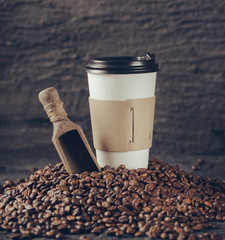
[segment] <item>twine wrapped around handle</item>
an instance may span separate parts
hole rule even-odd
[[[55,103],[50,103],[44,106],[44,110],[45,110],[51,122],[54,122],[59,121],[67,117],[67,114],[64,107],[64,103],[63,102],[59,100],[60,101],[53,102]]]
[[[67,116],[67,114],[64,107],[64,103],[60,100],[57,90],[53,87],[51,87],[44,90],[39,93],[39,99],[43,106],[51,122],[54,122],[62,120],[66,118]]]

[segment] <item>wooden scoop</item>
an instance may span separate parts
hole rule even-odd
[[[53,133],[52,140],[61,160],[69,174],[80,173],[84,171],[100,171],[100,168],[98,164],[94,154],[82,129],[80,126],[74,123],[69,119],[68,119],[66,111],[65,111],[63,102],[60,99],[58,93],[56,89],[51,87],[44,90],[39,93],[39,99],[43,106],[50,120],[53,124]]]

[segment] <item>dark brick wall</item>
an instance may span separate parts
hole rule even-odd
[[[189,1],[181,0],[168,1],[164,0],[153,1],[137,0],[124,1],[120,0],[84,0],[80,1],[67,0],[63,1],[55,0],[0,0],[0,149],[32,149],[38,146],[42,149],[50,144],[52,129],[40,104],[37,97],[39,91],[50,86],[56,87],[59,91],[61,97],[72,120],[81,124],[89,140],[92,142],[88,104],[88,89],[85,66],[91,57],[102,55],[139,55],[150,51],[155,53],[160,69],[158,76],[156,93],[157,97],[153,146],[153,153],[220,154],[225,154],[225,113],[224,109],[225,73],[224,63],[225,57],[225,10],[224,1],[198,0]]]

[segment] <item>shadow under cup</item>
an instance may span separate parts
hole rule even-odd
[[[112,57],[96,58],[90,61],[87,67],[89,90],[90,96],[89,101],[93,139],[98,163],[102,167],[108,165],[112,167],[116,167],[123,164],[129,169],[148,168],[149,153],[152,143],[153,124],[154,120],[155,98],[155,88],[158,66],[155,62],[154,54],[147,54],[141,57]]]

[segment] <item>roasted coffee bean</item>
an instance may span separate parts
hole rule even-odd
[[[196,169],[197,171],[198,166],[194,165],[191,165],[191,169],[195,171]]]
[[[22,235],[20,234],[22,233],[14,233],[16,234],[12,234],[10,237],[10,239],[20,239]]]
[[[210,201],[205,201],[204,204],[209,207],[212,208],[213,205],[212,204]]]
[[[110,203],[106,201],[104,201],[103,203],[102,201],[102,206],[105,208],[109,208],[110,207]]]
[[[124,235],[124,232],[121,230],[116,230],[115,232],[115,236],[120,237]]]
[[[96,172],[68,175],[61,163],[53,167],[49,165],[42,169],[35,171],[29,178],[17,180],[16,185],[9,179],[0,187],[0,228],[13,232],[12,239],[39,237],[44,236],[48,237],[63,238],[63,233],[74,233],[91,232],[97,234],[104,232],[120,237],[126,234],[133,236],[147,236],[151,238],[174,239],[181,240],[185,239],[192,240],[200,238],[194,232],[210,227],[209,221],[224,221],[224,198],[225,182],[198,176],[179,170],[179,166],[173,166],[153,159],[148,169],[128,170],[123,165],[115,169],[107,166],[100,172]],[[202,235],[202,239],[221,239],[220,235],[216,234]],[[198,164],[203,163],[199,159]]]
[[[66,224],[61,224],[57,226],[57,228],[58,230],[63,231],[68,229],[68,225]]]
[[[50,237],[55,237],[58,233],[58,231],[54,230],[49,230],[51,231],[47,231],[45,234],[45,236]]]
[[[145,188],[147,191],[148,193],[148,191],[152,191],[155,187],[156,186],[152,183],[150,183],[146,185]]]
[[[87,236],[83,235],[81,237],[80,235],[80,240],[91,240],[93,239]]]
[[[197,161],[199,163],[203,163],[204,160],[202,158],[198,158]]]
[[[59,232],[59,234],[58,232],[55,236],[56,239],[59,239],[64,238],[64,234]]]
[[[182,201],[186,204],[191,204],[192,200],[191,202],[191,199],[187,198]]]
[[[130,235],[132,235],[136,232],[135,229],[130,226],[128,226],[126,230],[126,233]]]
[[[134,206],[136,208],[140,205],[141,201],[141,199],[139,198],[135,198],[132,202],[132,206]]]
[[[128,216],[124,215],[123,215],[119,217],[118,220],[120,223],[125,223],[129,221],[129,220]]]
[[[104,231],[105,227],[103,226],[104,227],[100,226],[98,226],[94,227],[91,231],[93,233],[100,233]]]

